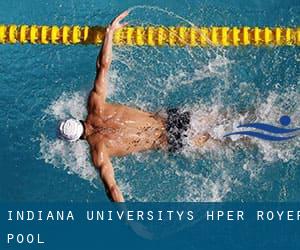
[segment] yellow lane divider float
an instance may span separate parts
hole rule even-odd
[[[276,27],[272,28],[266,27],[261,28],[257,27],[178,27],[149,26],[151,27],[127,27],[117,31],[114,36],[114,43],[117,45],[156,46],[162,46],[166,45],[173,46],[189,46],[193,47],[198,46],[243,46],[247,45],[260,46],[300,46],[300,27]],[[19,43],[23,44],[27,43],[36,44],[62,44],[66,45],[85,44],[99,44],[103,42],[105,31],[105,27],[71,26],[64,26],[60,27],[56,26],[16,25],[0,25],[0,44],[12,44]]]

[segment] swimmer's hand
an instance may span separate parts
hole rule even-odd
[[[128,16],[129,12],[127,9],[126,11],[125,11],[115,18],[107,28],[107,32],[115,32],[115,31],[124,27],[129,24],[127,23],[129,22],[121,23],[120,23],[124,18]]]

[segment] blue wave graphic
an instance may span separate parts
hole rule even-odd
[[[283,134],[290,133],[298,131],[300,131],[300,128],[290,129],[276,127],[268,124],[262,123],[250,123],[248,124],[244,124],[237,127],[238,128],[253,128],[262,130],[268,132],[278,134]]]
[[[277,127],[269,124],[263,123],[250,123],[246,124],[243,124],[238,126],[237,128],[251,128],[261,130],[262,132],[248,131],[241,131],[229,133],[224,135],[224,137],[227,137],[233,135],[245,135],[257,138],[264,140],[273,141],[283,141],[292,139],[296,137],[298,135],[283,136],[285,134],[290,134],[295,132],[300,131],[300,128],[296,128],[290,129],[281,127]],[[291,119],[288,115],[284,115],[280,117],[279,121],[281,125],[286,127],[287,126],[291,124]],[[281,135],[281,136],[273,135],[262,133],[263,131],[264,132]]]
[[[283,141],[295,138],[297,136],[295,135],[291,136],[283,137],[274,136],[261,133],[252,131],[241,131],[239,132],[235,132],[227,134],[223,137],[227,137],[233,135],[245,135],[250,136],[261,139],[271,141]]]

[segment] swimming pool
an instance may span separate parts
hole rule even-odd
[[[83,141],[70,146],[56,139],[55,128],[58,120],[70,115],[81,118],[85,115],[85,100],[93,82],[95,71],[95,61],[99,48],[92,46],[62,46],[0,45],[1,125],[1,176],[0,201],[106,201],[104,190],[90,162],[87,146]],[[110,91],[109,100],[142,108],[151,111],[160,111],[172,106],[189,109],[199,117],[210,115],[213,121],[207,125],[217,137],[233,129],[238,123],[255,119],[277,125],[280,115],[289,114],[295,127],[300,127],[299,47],[257,48],[252,47],[236,48],[181,48],[115,47],[114,59],[110,76]],[[169,155],[159,152],[143,153],[113,160],[117,180],[127,200],[136,201],[300,201],[300,152],[300,136],[288,142],[275,144],[254,139],[250,145],[238,144],[226,146],[212,145],[195,152],[191,147],[180,155]],[[0,4],[0,23],[9,23],[104,25],[123,9],[133,8],[128,22],[133,25],[177,25],[188,25],[192,23],[199,25],[258,26],[299,26],[299,1],[263,1],[192,1],[123,1],[21,1],[11,0]],[[202,124],[194,123],[196,130],[204,129]]]

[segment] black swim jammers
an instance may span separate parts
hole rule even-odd
[[[184,145],[183,142],[184,137],[187,137],[186,132],[190,127],[190,123],[191,117],[190,112],[180,112],[178,108],[175,108],[167,110],[167,116],[168,114],[166,129],[167,127],[168,136],[169,152],[173,153],[182,149]]]

